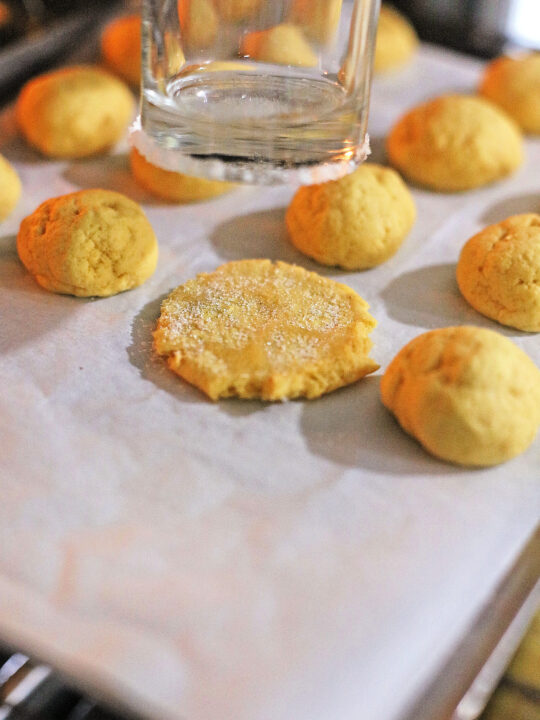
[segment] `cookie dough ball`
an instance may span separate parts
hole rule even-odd
[[[179,0],[178,5],[178,10],[182,37],[181,39],[182,45],[188,47],[192,53],[209,48],[215,41],[218,33],[219,19],[212,0]]]
[[[502,178],[515,170],[523,162],[523,142],[520,130],[511,118],[489,102],[481,98],[459,95],[445,95],[415,107],[402,117],[392,129],[387,141],[387,150],[391,163],[413,182],[435,190],[449,192],[466,190],[487,184]]]
[[[372,343],[368,336],[376,323],[367,310],[368,304],[347,286],[292,265],[268,260],[244,260],[226,264],[209,274],[203,273],[174,290],[162,304],[161,315],[154,336],[155,350],[166,358],[171,369],[215,400],[221,397],[260,398],[264,400],[280,400],[303,396],[312,398],[353,382],[379,367],[369,356]]]
[[[17,173],[10,163],[0,154],[0,222],[7,218],[15,207],[21,194],[21,183]]]
[[[242,41],[240,50],[241,54],[263,62],[304,67],[313,67],[317,65],[318,61],[317,55],[313,50],[300,29],[292,24],[285,23],[273,27],[267,30],[252,32],[245,35]]]
[[[334,38],[338,28],[342,4],[342,0],[293,0],[290,15],[290,22],[301,27],[305,35],[311,40],[318,43],[326,43],[330,41]]]
[[[338,180],[315,185],[301,187],[296,193],[287,211],[286,220],[290,238],[297,249],[324,265],[334,265],[353,270],[370,268],[383,262],[395,253],[414,223],[416,211],[413,199],[408,189],[400,177],[394,170],[370,163],[365,163],[352,173]]]
[[[203,178],[193,177],[177,172],[169,171],[156,166],[147,161],[136,149],[132,148],[130,155],[130,162],[132,173],[139,184],[149,192],[165,200],[173,202],[189,202],[207,199],[227,192],[235,186],[231,183],[208,180]]]
[[[489,466],[504,462],[524,451],[533,441],[540,422],[540,371],[526,353],[505,337],[493,331],[476,327],[460,326],[433,330],[416,337],[399,352],[387,368],[381,383],[382,402],[396,417],[403,429],[417,439],[427,451],[440,458],[457,464],[473,466]]]
[[[461,292],[467,301],[480,313],[503,324],[528,332],[540,332],[540,214],[524,214],[511,217],[499,223],[487,227],[467,241],[461,252],[457,266],[457,281]]]
[[[139,86],[141,74],[141,19],[139,15],[130,15],[117,18],[107,25],[101,37],[101,48],[103,57],[109,69],[116,73],[133,86]]]
[[[540,134],[540,52],[518,58],[502,57],[491,62],[486,69],[480,87],[480,93],[502,108],[514,119],[524,132],[534,134]]]
[[[40,205],[33,213],[22,221],[17,239],[17,248],[20,259],[41,286],[50,291],[84,297],[112,295],[138,286],[152,275],[157,263],[158,249],[155,235],[149,222],[138,204],[119,193],[98,189],[80,191],[48,200]]]
[[[379,20],[377,28],[374,61],[374,72],[382,72],[395,69],[409,61],[416,51],[418,44],[418,39],[414,28],[406,18],[393,8],[383,5],[380,11]]]
[[[27,142],[47,156],[61,158],[79,158],[106,151],[124,135],[133,112],[134,103],[132,94],[122,81],[100,68],[89,66],[74,66],[50,72],[32,79],[23,88],[16,103],[16,113],[18,125]]]

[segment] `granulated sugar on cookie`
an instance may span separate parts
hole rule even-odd
[[[166,358],[171,369],[214,399],[232,396],[278,400],[303,396],[313,398],[355,381],[379,367],[369,356],[372,343],[368,336],[376,323],[369,313],[367,303],[347,286],[290,264],[265,260],[243,260],[225,264],[211,273],[204,273],[178,287],[163,302],[154,340],[156,352]]]

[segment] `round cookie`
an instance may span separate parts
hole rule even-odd
[[[523,162],[523,142],[521,133],[514,121],[501,110],[483,98],[461,95],[445,95],[422,104],[409,111],[395,124],[387,140],[387,150],[391,163],[411,181],[435,190],[449,192],[466,190],[487,184],[502,178],[515,170]]]
[[[137,14],[118,17],[107,24],[101,36],[101,49],[103,58],[109,69],[119,75],[132,86],[138,86],[141,76],[141,17]]]
[[[304,67],[313,67],[317,65],[318,58],[299,27],[288,23],[284,23],[265,30],[252,32],[245,35],[242,40],[240,54],[263,62]]]
[[[207,199],[224,193],[235,187],[232,183],[211,180],[185,175],[181,173],[166,170],[152,164],[133,147],[130,152],[130,164],[132,173],[139,184],[149,192],[165,200],[173,202],[189,202]]]
[[[20,259],[41,286],[50,291],[83,297],[112,295],[138,286],[151,276],[156,268],[158,252],[156,237],[150,224],[139,205],[120,193],[92,188],[47,200],[22,221],[17,238],[17,248]]]
[[[489,63],[485,70],[479,89],[481,94],[502,108],[514,119],[524,132],[534,134],[540,134],[540,53],[536,53],[517,58],[501,57]]]
[[[27,142],[47,156],[61,158],[76,158],[89,156],[107,150],[122,137],[131,118],[134,104],[132,94],[122,81],[102,69],[91,66],[73,66],[53,71],[32,79],[22,89],[16,104],[16,114],[18,125]]]
[[[474,466],[489,466],[504,462],[524,451],[533,441],[540,422],[540,371],[526,353],[511,341],[496,332],[478,327],[462,326],[432,330],[416,337],[399,351],[388,367],[381,381],[381,401],[396,417],[403,429],[414,437],[433,455],[456,464]]]
[[[21,194],[21,183],[16,171],[8,161],[0,154],[0,222],[7,218],[15,207]]]
[[[462,249],[457,266],[457,281],[461,292],[467,301],[480,313],[503,324],[528,332],[540,332],[540,214],[523,214],[510,217],[499,223],[487,227],[467,241]]]
[[[391,7],[382,4],[380,11],[379,20],[377,28],[374,61],[374,72],[382,72],[394,69],[403,65],[414,55],[418,45],[418,39],[414,28],[407,18]]]
[[[286,223],[292,243],[302,252],[324,265],[334,265],[353,270],[370,268],[383,262],[395,253],[414,223],[416,211],[413,199],[408,189],[400,177],[394,170],[372,163],[365,163],[352,173],[338,180],[316,185],[301,187],[296,193],[286,213]]]
[[[357,380],[379,367],[369,356],[372,343],[368,336],[376,323],[367,311],[368,304],[347,286],[287,263],[264,260],[243,260],[225,264],[210,274],[203,273],[174,290],[162,304],[160,317],[154,336],[155,351],[166,357],[171,369],[215,400],[221,397],[260,398],[264,400],[280,400],[302,396],[313,398]]]

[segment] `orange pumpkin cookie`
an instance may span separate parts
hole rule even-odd
[[[295,195],[287,211],[286,220],[291,241],[300,251],[326,265],[335,265],[348,269],[366,269],[382,263],[394,254],[411,228],[415,219],[416,211],[412,196],[404,182],[394,170],[371,163],[365,163],[352,173],[338,180],[315,185],[301,187]]]
[[[225,264],[211,273],[203,273],[174,290],[163,303],[154,339],[155,350],[167,359],[170,368],[215,400],[223,397],[258,398],[265,400],[280,400],[304,396],[312,398],[353,382],[379,367],[369,356],[372,343],[368,336],[376,323],[367,311],[367,303],[347,286],[292,265],[268,260],[244,260]]]
[[[526,353],[508,339],[493,331],[477,327],[462,326],[436,329],[418,336],[402,348],[389,365],[381,381],[381,401],[396,417],[403,429],[417,439],[427,451],[440,458],[458,464],[473,466],[489,466],[504,462],[524,451],[532,443],[540,423],[540,371]]]
[[[156,237],[150,224],[139,205],[120,193],[98,189],[80,191],[47,200],[22,221],[17,239],[17,248],[20,259],[41,286],[50,291],[84,297],[112,295],[138,286],[151,276],[156,268],[158,253]]]
[[[21,192],[21,183],[18,174],[11,164],[0,154],[0,223],[13,211],[19,199]]]
[[[139,15],[127,15],[115,19],[106,26],[101,36],[101,47],[103,58],[109,68],[133,86],[139,86],[141,75],[141,19]]]
[[[185,175],[179,172],[169,171],[152,164],[133,147],[130,153],[130,164],[132,173],[139,184],[151,193],[165,200],[172,202],[190,202],[207,199],[224,193],[235,187],[234,184]]]
[[[450,192],[467,190],[499,180],[517,169],[523,160],[523,141],[520,129],[509,116],[487,100],[477,97],[461,95],[445,95],[426,102],[410,110],[395,124],[387,140],[387,151],[391,163],[411,181],[438,191]]]
[[[19,127],[27,142],[47,156],[62,158],[79,158],[106,151],[124,135],[133,112],[134,102],[131,92],[121,80],[100,68],[91,66],[72,66],[53,71],[31,79],[22,89],[16,104],[16,114]]]
[[[487,227],[468,240],[461,252],[457,266],[457,281],[461,292],[467,301],[480,313],[503,324],[529,332],[540,332],[540,215],[531,213],[511,217],[499,223]]]
[[[506,57],[499,58],[489,63],[485,70],[480,86],[480,93],[506,111],[526,133],[540,134],[540,52],[516,58]]]

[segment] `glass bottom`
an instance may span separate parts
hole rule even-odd
[[[166,169],[226,181],[263,184],[299,183],[306,184],[338,178],[352,171],[369,153],[366,133],[367,113],[365,104],[352,110],[341,85],[325,77],[293,75],[285,68],[266,67],[263,73],[259,64],[256,71],[221,70],[213,71],[207,69],[218,62],[188,74],[181,74],[168,83],[166,95],[147,90],[143,94],[141,115],[132,128],[131,139],[136,148],[151,162]]]

